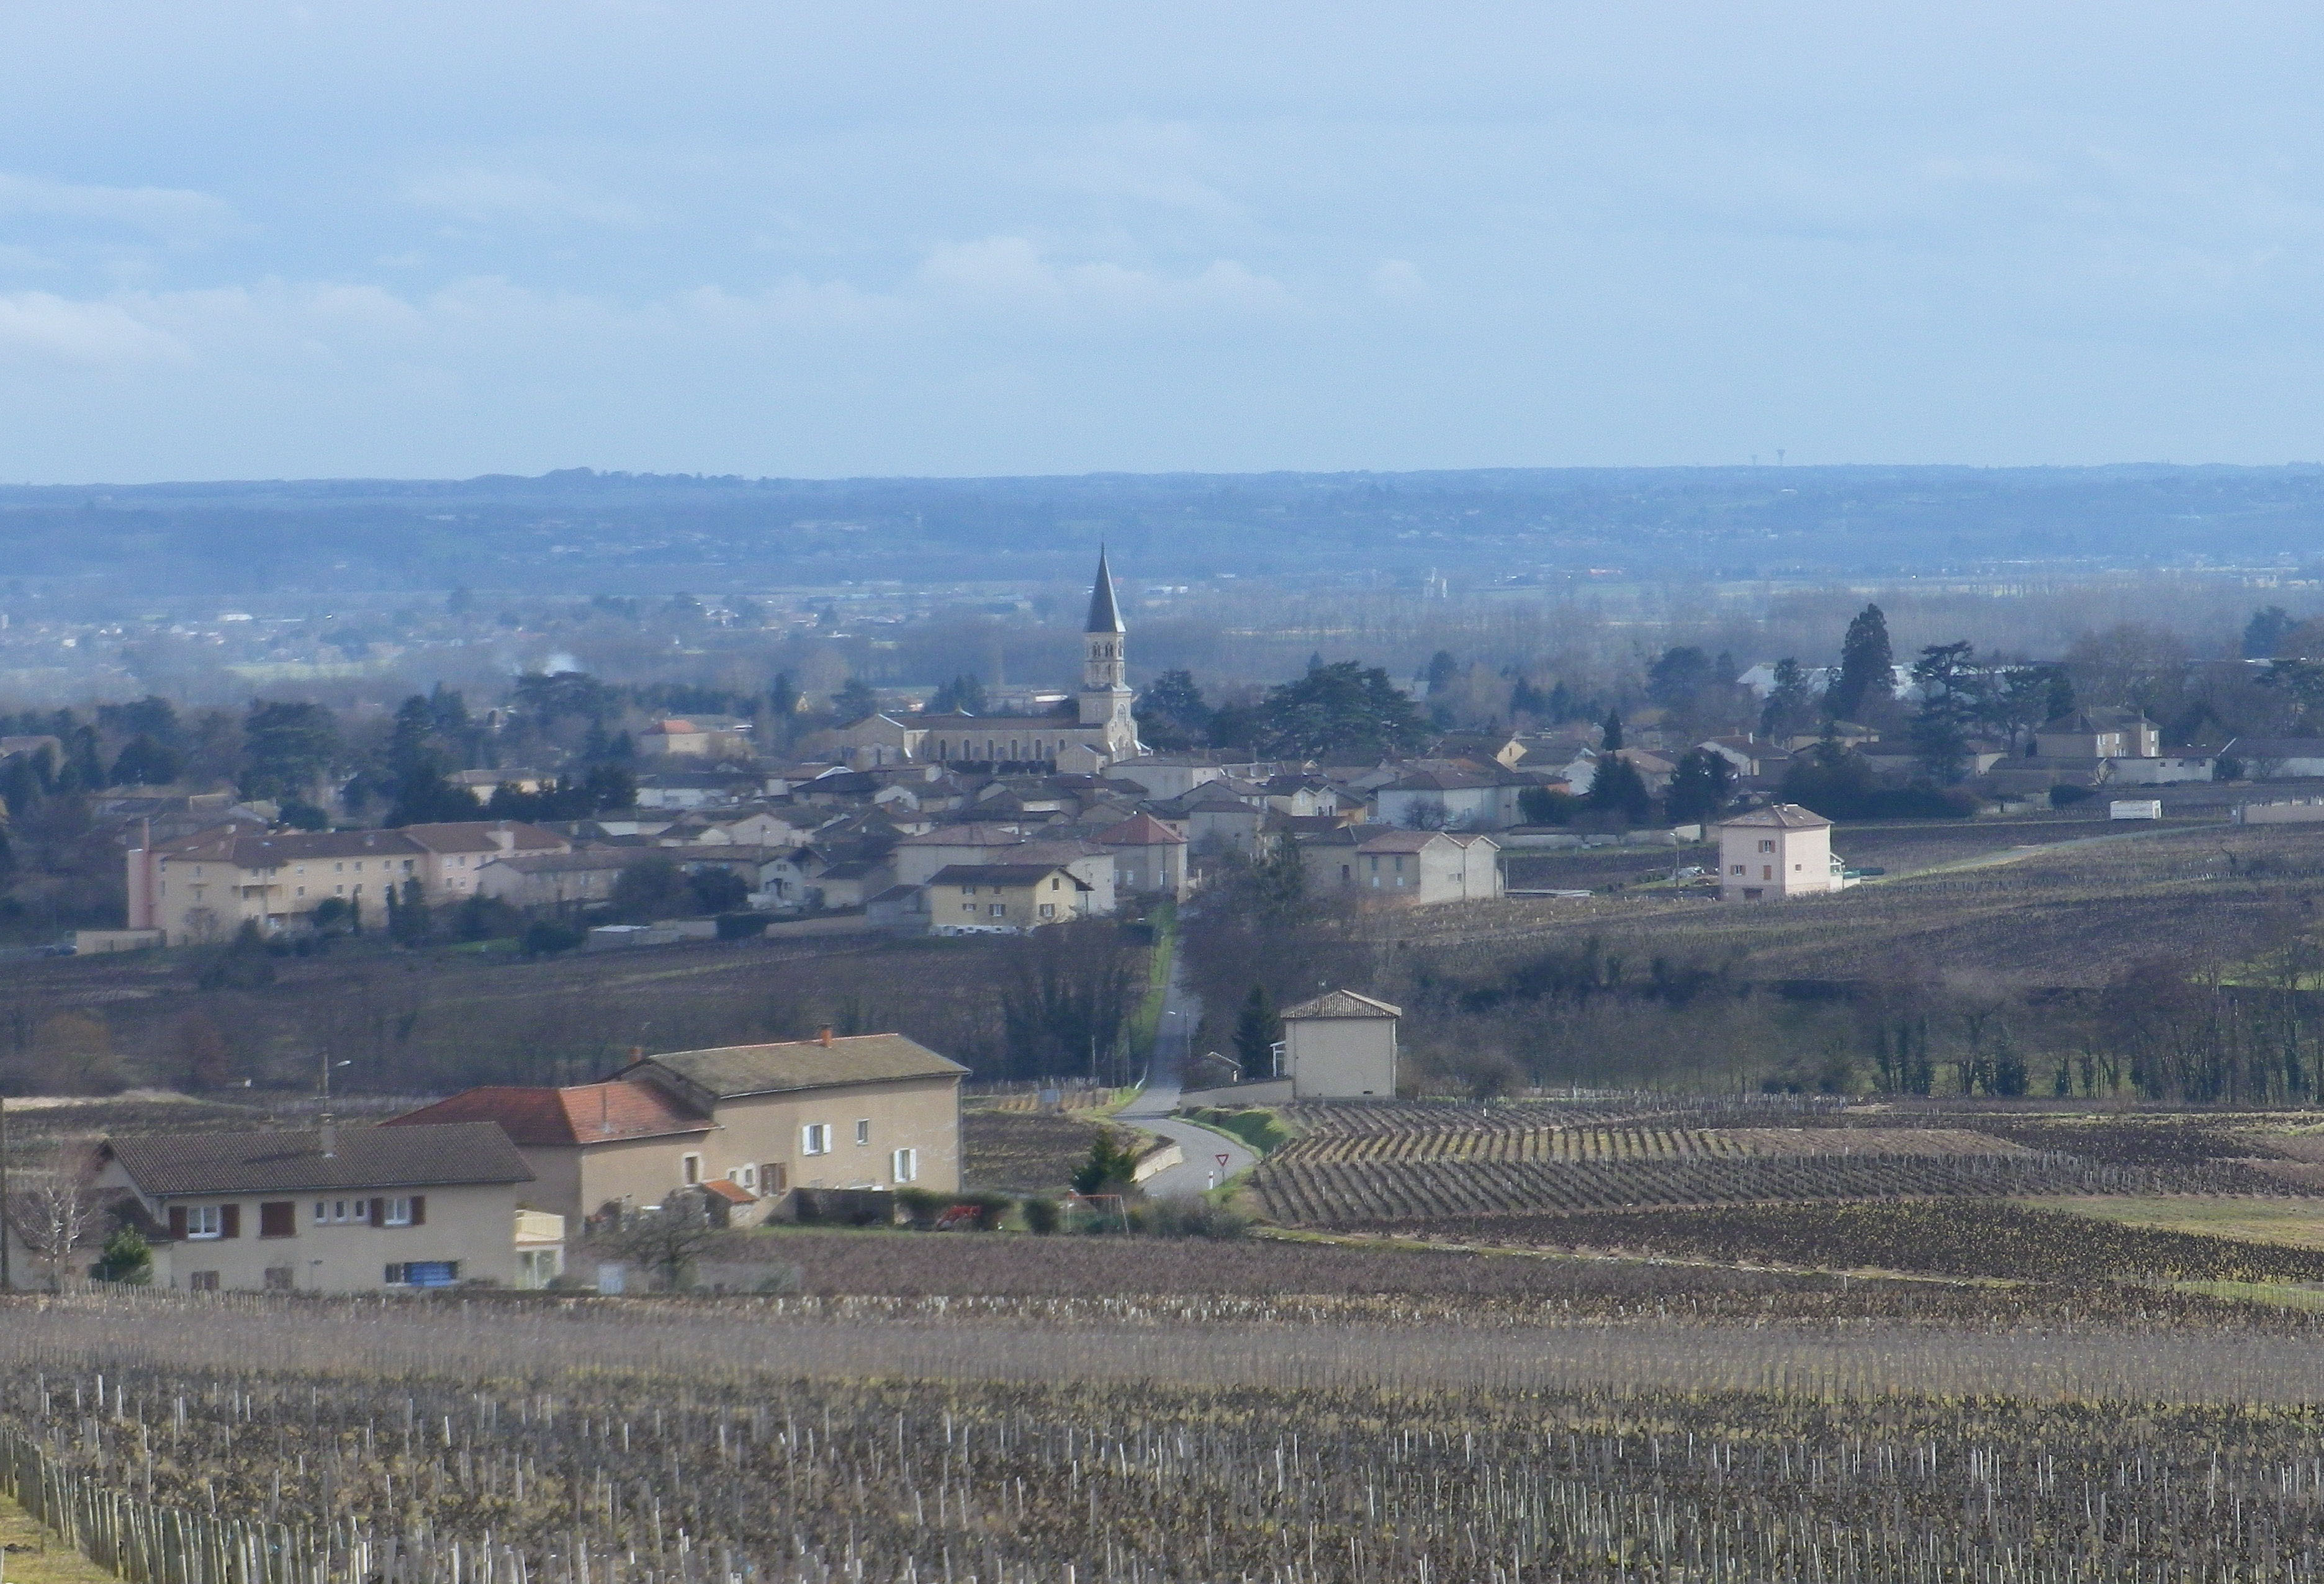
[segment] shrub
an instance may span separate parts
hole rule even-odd
[[[1029,1196],[1019,1202],[1019,1213],[1026,1229],[1034,1234],[1045,1236],[1054,1234],[1058,1229],[1061,1218],[1059,1207],[1054,1201],[1039,1196]]]
[[[754,938],[763,935],[766,926],[774,920],[772,915],[755,912],[731,912],[719,915],[716,920],[717,938],[726,940]]]
[[[2058,785],[2050,788],[2049,800],[2053,808],[2062,808],[2081,803],[2097,796],[2092,788],[2076,786]]]
[[[925,1230],[932,1227],[936,1219],[952,1202],[950,1198],[930,1190],[918,1188],[901,1188],[897,1191],[895,1197],[897,1207],[906,1224],[916,1229]]]
[[[586,942],[586,932],[575,926],[551,919],[540,919],[533,922],[527,927],[521,939],[521,949],[528,957],[554,954],[578,947]]]
[[[1185,1197],[1153,1201],[1133,1208],[1130,1213],[1133,1229],[1148,1235],[1168,1238],[1224,1239],[1242,1238],[1253,1222],[1250,1217],[1204,1197]]]

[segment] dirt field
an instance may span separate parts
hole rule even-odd
[[[963,1115],[964,1180],[967,1188],[1028,1193],[1062,1191],[1075,1170],[1084,1161],[1102,1126],[1089,1117],[972,1106]]]

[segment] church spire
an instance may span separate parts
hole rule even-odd
[[[1122,634],[1126,630],[1117,605],[1106,553],[1102,546],[1084,630],[1085,634]]]

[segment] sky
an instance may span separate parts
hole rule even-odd
[[[0,55],[0,480],[51,483],[616,470],[816,476],[1729,464],[2308,462],[2324,456],[2324,11],[2289,5],[1465,3],[1226,5],[603,2],[17,4]]]

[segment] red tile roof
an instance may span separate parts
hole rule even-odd
[[[1187,844],[1185,837],[1149,815],[1141,812],[1126,821],[1098,833],[1096,840],[1105,845],[1154,846]]]
[[[576,1086],[488,1086],[473,1089],[383,1124],[390,1126],[473,1121],[496,1121],[519,1146],[570,1146],[603,1141],[706,1131],[712,1121],[685,1110],[660,1088],[643,1082],[614,1081]]]

